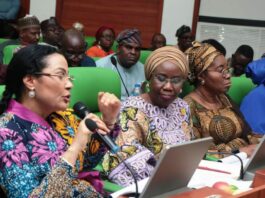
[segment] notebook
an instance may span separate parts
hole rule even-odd
[[[244,172],[245,174],[244,178],[245,180],[249,180],[253,179],[255,172],[259,169],[265,168],[265,134],[260,141],[260,142],[257,146],[255,150],[251,156],[247,164],[244,168]]]
[[[147,182],[139,198],[147,198],[159,196],[164,195],[168,195],[187,190],[188,183],[199,163],[204,156],[208,149],[211,142],[213,138],[210,137],[187,142],[180,144],[169,146],[163,151],[153,172],[150,178]]]

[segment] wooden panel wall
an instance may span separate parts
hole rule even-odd
[[[95,0],[80,0],[76,1],[70,0],[57,0],[56,12],[56,16],[59,21],[65,28],[69,28],[74,22],[79,21],[85,25],[85,34],[88,35],[93,36],[98,28],[102,25],[108,25],[113,27],[117,33],[126,28],[130,28],[134,27],[139,29],[142,34],[143,43],[143,47],[149,47],[152,35],[156,32],[160,32],[161,28],[162,15],[163,7],[163,0]]]

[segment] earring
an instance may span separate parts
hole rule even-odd
[[[34,90],[30,90],[28,93],[28,95],[30,98],[34,98],[36,94]]]
[[[182,92],[182,89],[180,89],[179,94],[183,93]]]
[[[203,78],[200,83],[202,84],[200,85],[204,85],[205,84],[205,80]]]

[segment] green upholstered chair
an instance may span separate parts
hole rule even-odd
[[[179,95],[180,98],[183,98],[190,93],[190,92],[194,90],[194,86],[192,85],[187,81],[183,84],[182,89],[182,91]]]
[[[9,39],[4,38],[0,38],[0,44],[6,41],[7,40]]]
[[[103,57],[91,57],[95,62]]]
[[[3,51],[3,63],[5,64],[9,64],[13,56],[13,53],[16,48],[20,46],[21,45],[9,45],[5,47]]]
[[[240,105],[243,98],[254,88],[255,88],[255,84],[248,78],[244,75],[243,75],[239,77],[232,77],[231,80],[232,85],[231,86],[227,93],[231,98],[237,105]]]
[[[147,50],[141,50],[140,55],[140,57],[139,61],[143,64],[145,64],[145,62],[147,58],[151,53],[153,51]]]
[[[5,85],[0,85],[0,100],[2,97],[2,95],[4,91],[5,87]]]
[[[85,36],[85,40],[87,44],[87,48],[93,47],[92,46],[93,44],[95,40],[96,40],[94,36]]]
[[[79,101],[83,102],[89,108],[91,112],[97,113],[99,112],[97,99],[98,97],[98,92],[102,91],[105,92],[109,92],[115,94],[119,99],[121,95],[121,83],[118,74],[110,69],[105,68],[91,67],[69,67],[69,73],[74,76],[75,79],[73,83],[75,85],[71,91],[71,98],[70,107],[73,107],[74,104]]]

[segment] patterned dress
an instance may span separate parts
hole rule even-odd
[[[130,97],[125,101],[123,102],[122,109],[120,116],[121,133],[119,135],[116,140],[117,144],[121,146],[121,151],[119,154],[123,160],[133,168],[137,174],[137,180],[140,180],[150,176],[155,164],[155,162],[164,147],[166,146],[188,141],[192,138],[192,130],[189,107],[186,102],[179,98],[175,100],[166,108],[160,108],[147,102],[139,96],[135,97]],[[129,171],[117,156],[108,152],[104,157],[103,168],[107,173],[110,180],[122,186],[126,186],[133,182],[133,179]]]
[[[244,121],[238,116],[232,108],[232,106],[229,100],[225,95],[221,95],[220,98],[222,103],[222,107],[216,110],[211,110],[207,109],[187,95],[184,99],[189,104],[191,111],[191,116],[193,123],[193,131],[196,138],[200,138],[209,136],[213,137],[214,141],[213,145],[211,145],[209,149],[214,150],[231,152],[232,150],[236,150],[240,148],[249,145],[243,137],[242,139],[242,129],[244,125]],[[250,143],[258,143],[258,139],[253,136],[251,132],[247,137]]]
[[[98,197],[102,197],[87,181],[78,179],[78,173],[84,169],[89,169],[96,165],[105,153],[106,150],[95,139],[86,151],[80,153],[75,168],[72,167],[59,157],[67,150],[67,147],[71,144],[79,123],[70,110],[53,114],[49,118],[50,122],[48,122],[36,114],[27,109],[15,100],[11,100],[7,111],[1,115],[0,120],[0,181],[1,187],[5,190],[8,197]]]

